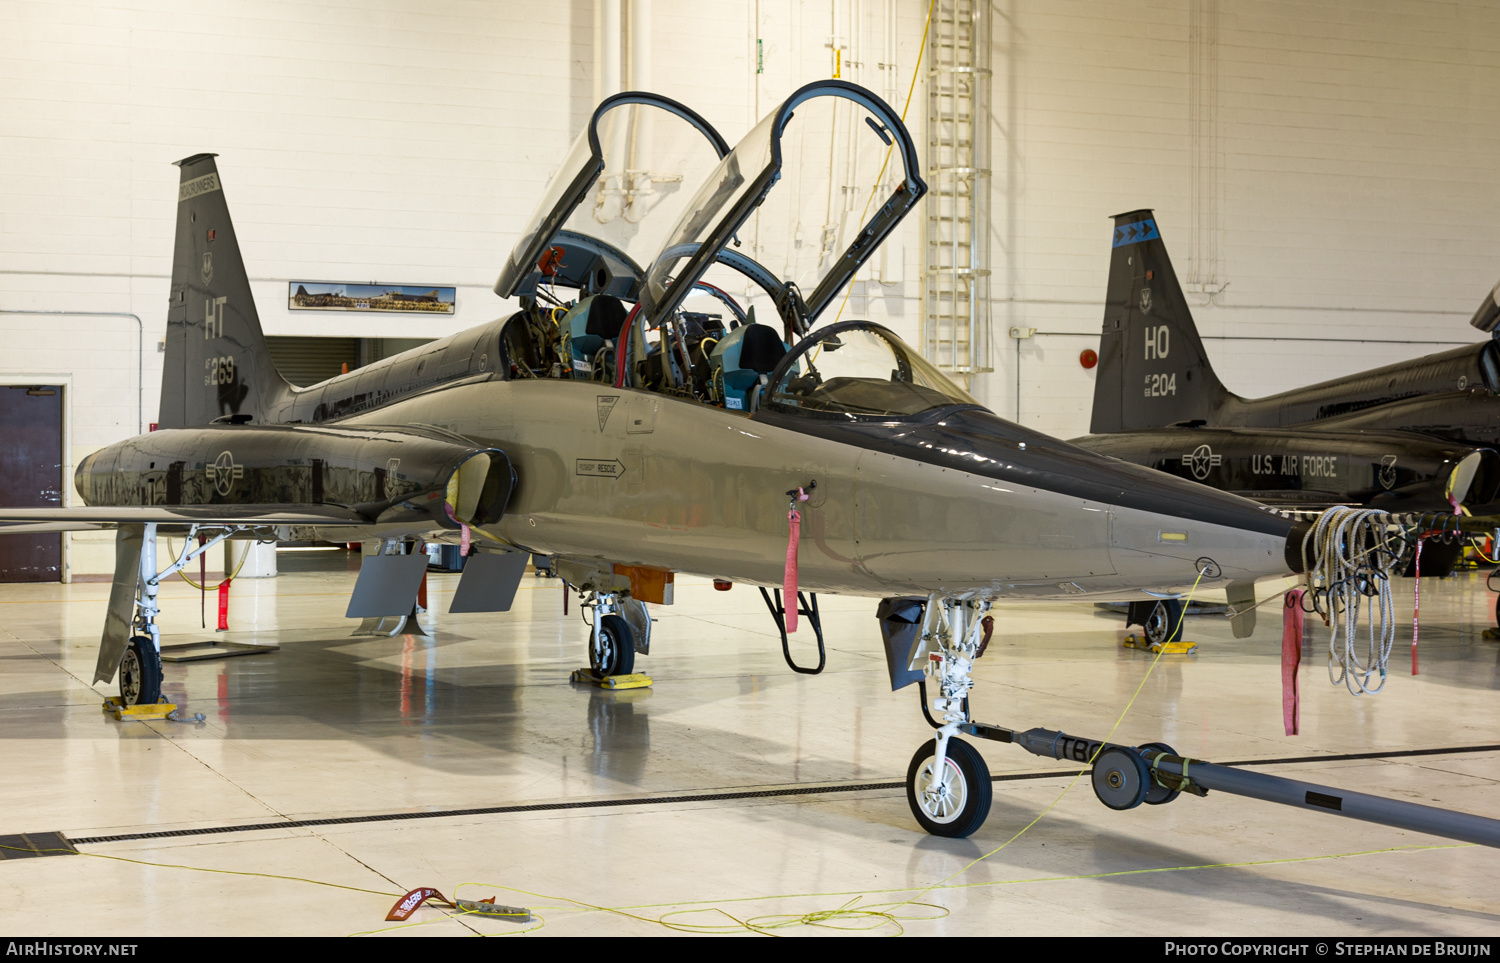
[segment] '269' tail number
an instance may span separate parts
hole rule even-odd
[[[232,356],[205,358],[205,365],[206,373],[204,377],[204,385],[232,384],[235,382],[235,362]]]

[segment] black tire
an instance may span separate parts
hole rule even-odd
[[[1182,636],[1183,608],[1182,601],[1175,599],[1163,599],[1157,601],[1143,623],[1143,633],[1148,643],[1154,645],[1180,640]]]
[[[1144,801],[1146,805],[1163,805],[1176,799],[1180,794],[1179,790],[1169,789],[1157,783],[1153,777]],[[1167,744],[1159,742],[1143,744],[1140,748],[1144,750],[1156,750],[1176,757],[1177,754],[1173,748]]]
[[[1500,628],[1500,594],[1497,594],[1495,598],[1495,605],[1494,610],[1497,629]]]
[[[1097,798],[1109,808],[1119,811],[1135,808],[1145,801],[1152,783],[1149,768],[1142,757],[1132,749],[1114,746],[1100,752],[1094,763],[1091,780]]]
[[[633,670],[634,652],[632,631],[624,618],[613,614],[603,616],[596,637],[592,632],[588,640],[590,667],[600,677],[630,674]]]
[[[157,704],[160,700],[163,675],[160,654],[149,637],[137,636],[131,639],[131,643],[121,661],[118,671],[121,702],[127,706]]]
[[[979,829],[987,817],[992,801],[992,781],[987,765],[977,750],[958,738],[950,738],[947,743],[946,760],[949,778],[947,800],[939,800],[923,791],[932,781],[931,765],[936,753],[936,740],[930,740],[917,750],[909,766],[906,783],[908,801],[914,817],[927,833],[954,838],[966,837]]]

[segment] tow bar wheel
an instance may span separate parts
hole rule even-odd
[[[1096,795],[1103,804],[1114,810],[1128,810],[1145,802],[1153,786],[1149,768],[1142,757],[1134,751],[1125,747],[1111,746],[1099,753],[1094,763],[1092,773],[1092,784]]]
[[[968,836],[978,829],[986,819],[992,800],[992,784],[989,769],[980,754],[970,745],[956,738],[950,738],[947,747],[943,778],[939,779],[935,767],[936,739],[928,741],[914,754],[907,775],[907,796],[913,815],[924,830],[933,835],[959,838]]]

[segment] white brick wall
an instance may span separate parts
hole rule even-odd
[[[1194,309],[1211,357],[1226,385],[1247,395],[1265,394],[1478,338],[1465,321],[1500,274],[1500,125],[1500,6],[1477,3],[1221,3],[1218,7],[1219,279],[1230,283],[1215,305]],[[1015,412],[1016,346],[1002,335],[1011,323],[1089,335],[1098,333],[1109,248],[1107,214],[1152,206],[1180,277],[1190,276],[1192,245],[1189,16],[1195,1],[1135,2],[995,0],[994,295],[1018,300],[996,305],[997,369],[980,390],[1003,414]],[[1075,360],[1088,338],[1041,336],[1021,348],[1021,419],[1065,437],[1086,432],[1093,378]]]
[[[1193,10],[1217,9],[1218,276],[1230,286],[1197,316],[1220,374],[1230,387],[1254,396],[1423,352],[1409,341],[1473,341],[1465,318],[1500,274],[1500,6],[1427,2],[1348,5],[1336,0],[1243,4],[1189,0],[994,0],[993,181],[994,367],[974,390],[999,411],[1024,422],[1067,437],[1086,431],[1093,377],[1076,360],[1098,335],[1112,212],[1153,206],[1181,276],[1190,276],[1193,226],[1190,37]],[[85,2],[0,0],[0,310],[130,312],[144,319],[144,420],[154,418],[177,178],[170,162],[200,150],[216,151],[267,333],[434,337],[494,317],[506,308],[489,292],[500,263],[575,131],[593,106],[593,4],[290,0]],[[882,4],[861,0],[855,36],[847,36],[847,0],[655,1],[653,88],[695,106],[733,142],[792,89],[831,72],[830,33],[855,46],[844,76],[883,92]],[[131,319],[0,314],[5,373],[70,372],[75,380],[74,447],[86,451],[135,431],[136,358]],[[454,319],[299,316],[285,312],[285,282],[291,278],[457,284],[460,310]],[[915,340],[920,319],[920,215],[904,227],[905,282],[857,284],[843,316],[880,319]],[[901,108],[920,44],[926,2],[898,0],[897,108]],[[920,137],[925,96],[919,85],[908,123]],[[1021,346],[1004,336],[1012,324],[1043,332]],[[764,40],[765,73],[755,74],[755,37]]]

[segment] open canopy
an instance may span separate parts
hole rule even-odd
[[[607,281],[619,280],[619,289],[611,292],[631,296],[639,283],[640,266],[659,252],[666,229],[680,212],[692,189],[729,149],[723,137],[697,113],[670,98],[643,92],[626,92],[604,99],[572,144],[502,270],[494,290],[504,298],[522,294],[540,278],[538,260],[553,242],[570,242],[601,258],[611,270]],[[567,266],[583,283],[589,283],[581,253]]]
[[[805,85],[769,114],[721,161],[686,204],[661,251],[647,271],[640,302],[652,327],[666,317],[732,242],[740,249],[748,239],[757,262],[782,266],[783,281],[804,292],[799,310],[808,324],[823,311],[885,237],[926,192],[926,185],[919,177],[915,146],[899,116],[877,96],[858,85],[831,80]],[[767,198],[782,179],[775,201],[783,213],[776,224],[755,224],[759,239],[747,238],[742,231],[753,214],[771,208]],[[806,221],[823,220],[815,244],[803,238]]]

